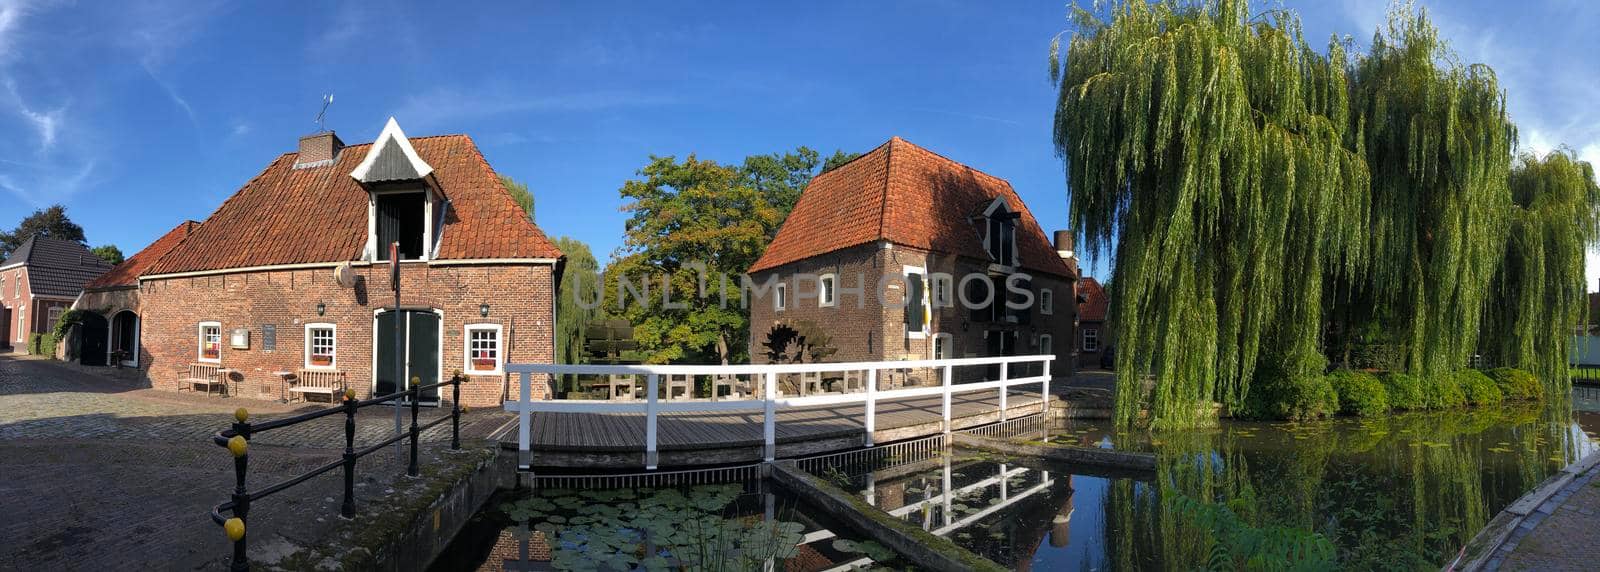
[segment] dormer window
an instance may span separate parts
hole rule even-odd
[[[376,218],[374,222],[377,246],[374,261],[389,261],[389,244],[398,241],[400,260],[414,260],[423,259],[426,253],[425,246],[428,234],[427,219],[429,199],[426,192],[416,191],[394,191],[373,194]]]
[[[1007,267],[1017,266],[1016,255],[1016,221],[1020,218],[1020,214],[1011,210],[1002,198],[997,198],[984,212],[985,227],[984,242],[985,250],[996,264]]]
[[[398,243],[399,260],[428,260],[437,242],[439,227],[448,206],[432,175],[433,168],[422,160],[394,119],[390,118],[383,130],[368,150],[362,162],[350,174],[369,192],[369,232],[365,260],[388,261],[390,244]]]

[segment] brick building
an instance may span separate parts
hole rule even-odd
[[[504,363],[552,362],[555,296],[563,255],[512,199],[470,138],[464,135],[407,138],[392,117],[374,143],[347,146],[331,131],[301,138],[298,151],[280,156],[137,275],[137,364],[155,388],[182,389],[191,366],[221,366],[230,392],[250,397],[279,398],[295,386],[288,380],[333,371],[362,397],[402,389],[405,379],[442,380],[459,370],[472,378],[463,389],[463,403],[495,406],[504,398],[516,398],[517,388],[505,382]],[[389,269],[390,244],[397,242],[402,296],[396,313]],[[396,375],[396,355],[405,373]]]
[[[25,352],[30,333],[51,333],[60,315],[69,308],[85,284],[109,270],[113,266],[94,254],[80,242],[34,235],[25,242],[0,264],[0,345]]]
[[[201,223],[194,221],[184,221],[146,247],[85,285],[71,308],[88,311],[62,349],[63,357],[87,365],[102,366],[118,362],[121,366],[134,367],[139,366],[140,302],[139,276],[189,236]]]
[[[1079,362],[1080,369],[1100,368],[1109,364],[1104,354],[1110,351],[1111,336],[1107,326],[1107,318],[1109,311],[1109,299],[1102,285],[1093,277],[1085,277],[1079,281],[1079,336],[1077,342],[1079,350]]]
[[[834,362],[953,358],[1047,353],[1059,356],[1053,374],[1070,375],[1072,361],[1076,262],[1067,251],[1058,252],[1009,183],[895,137],[863,156],[813,179],[765,253],[748,272],[757,289],[751,294],[751,353],[754,363],[767,363],[768,335],[779,324],[795,327],[808,323],[825,331],[838,351],[826,359]],[[915,374],[901,383],[925,384],[938,382]],[[957,373],[966,379],[983,372]],[[1020,309],[1005,306],[1007,297]]]

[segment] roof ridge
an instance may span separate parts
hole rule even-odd
[[[1009,185],[1008,179],[988,173],[945,155],[897,136],[893,139],[898,139],[904,143],[940,159],[975,173],[994,180],[1004,182]]]
[[[875,240],[881,240],[885,239],[888,215],[890,190],[894,176],[893,170],[894,164],[893,160],[894,150],[893,142],[897,141],[906,142],[898,136],[893,136],[882,145],[887,147],[885,154],[885,167],[884,187],[880,197],[878,212],[879,222]]]

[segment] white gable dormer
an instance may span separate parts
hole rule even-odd
[[[1020,218],[1020,213],[1012,210],[1002,196],[995,199],[984,211],[982,219],[984,223],[983,232],[983,243],[985,251],[989,254],[994,263],[1002,267],[1010,268],[1018,266],[1017,258],[1016,235],[1017,222]]]
[[[401,260],[431,260],[435,254],[444,209],[447,204],[437,186],[432,167],[419,156],[395,120],[391,117],[363,160],[349,175],[368,191],[369,205],[368,237],[363,259],[369,261],[387,261],[390,242],[399,242]]]

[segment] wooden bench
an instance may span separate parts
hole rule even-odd
[[[298,395],[303,402],[308,394],[315,394],[326,395],[330,402],[337,401],[336,396],[343,393],[346,387],[345,378],[345,372],[334,370],[301,369],[297,371],[288,391],[294,395]]]
[[[179,389],[189,388],[192,392],[198,386],[205,386],[209,396],[212,387],[218,387],[220,393],[225,395],[227,391],[226,380],[223,374],[223,368],[218,364],[190,364],[187,369],[186,376],[179,380],[183,384]]]

